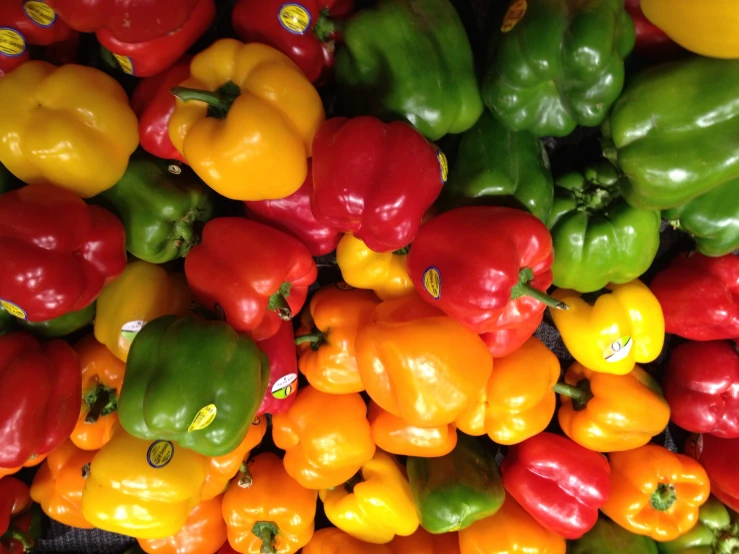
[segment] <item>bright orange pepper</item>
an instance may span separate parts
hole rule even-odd
[[[349,480],[374,455],[375,445],[371,437],[371,429],[366,417],[366,406],[361,396],[356,393],[344,395],[329,395],[309,386],[299,391],[295,402],[286,413],[273,415],[273,439],[276,446],[286,451],[283,463],[288,474],[304,487],[314,489],[326,489],[340,485]]]
[[[421,527],[412,535],[405,537],[401,536],[397,536],[388,544],[393,554],[460,554],[459,540],[456,532],[433,535],[428,532]]]
[[[395,554],[389,545],[366,543],[359,540],[336,528],[325,528],[315,532],[312,540],[302,549],[302,554]],[[416,551],[410,551],[405,554],[416,554]]]
[[[379,301],[372,291],[340,288],[337,284],[331,284],[317,291],[311,300],[309,310],[304,310],[301,319],[301,326],[296,334],[299,357],[298,367],[312,386],[323,392],[334,394],[346,394],[364,390],[364,386],[360,378],[355,356],[355,342],[358,331],[369,319]]]
[[[0,468],[0,478],[10,475],[12,475],[20,471],[21,469],[26,468],[34,467],[41,464],[45,460],[47,456],[45,453],[44,455],[36,457],[27,461],[24,465],[11,468]]]

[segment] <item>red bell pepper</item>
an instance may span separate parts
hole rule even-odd
[[[709,257],[696,253],[694,254],[682,254],[676,257],[667,268],[656,275],[651,284],[650,288],[659,301],[663,311],[665,322],[665,331],[688,339],[701,341],[739,338],[739,257],[730,254],[722,257]]]
[[[325,80],[334,64],[335,40],[339,37],[329,17],[346,17],[353,9],[353,0],[298,0],[294,3],[283,0],[238,0],[232,14],[233,27],[239,37],[246,42],[259,42],[270,45],[288,55],[313,83]]]
[[[11,525],[11,519],[22,512],[29,508],[32,503],[28,486],[17,478],[10,476],[0,478],[0,536],[4,535]]]
[[[201,242],[191,250],[185,260],[185,273],[192,292],[204,306],[211,307],[238,331],[249,332],[256,341],[268,339],[278,332],[282,320],[289,320],[300,311],[305,301],[309,287],[317,278],[317,267],[306,246],[293,237],[260,223],[240,218],[224,217],[211,220],[204,226]]]
[[[311,209],[311,195],[313,191],[312,160],[308,160],[308,173],[304,183],[296,192],[291,195],[281,199],[245,202],[247,217],[274,227],[283,231],[297,238],[307,246],[312,256],[321,256],[329,253],[336,249],[341,233],[336,229],[318,222]]]
[[[136,43],[124,42],[116,38],[110,30],[105,28],[98,30],[96,34],[98,41],[113,54],[124,73],[140,77],[149,77],[164,71],[174,64],[205,32],[210,26],[215,18],[216,10],[214,0],[200,0],[185,25],[176,31],[150,40]],[[173,87],[181,83],[175,83]]]
[[[136,43],[148,41],[175,32],[187,23],[199,0],[45,0],[71,28],[81,32],[95,32],[104,28],[108,29],[114,37],[123,42]]]
[[[409,245],[415,237],[425,213],[437,198],[446,179],[447,159],[413,127],[403,122],[384,123],[377,118],[365,116],[351,119],[340,117],[329,119],[320,127],[313,144],[313,171],[314,189],[312,199],[312,210],[318,222],[346,233],[351,232],[375,252],[387,252],[401,249]]]
[[[105,285],[119,275],[126,266],[125,231],[119,220],[108,211],[98,206],[87,205],[73,192],[48,185],[29,185],[0,196],[0,259],[2,263],[0,274],[0,301],[8,311],[19,318],[34,321],[49,320],[86,307],[95,300]]]
[[[280,325],[278,332],[268,339],[258,342],[258,347],[269,357],[270,371],[270,379],[263,401],[257,412],[257,416],[267,413],[272,414],[278,414],[286,412],[292,405],[297,397],[298,381],[297,353],[292,321],[283,321]]]
[[[655,61],[667,59],[675,56],[685,51],[667,36],[663,31],[648,20],[642,12],[640,4],[640,0],[626,0],[625,5],[626,10],[632,18],[635,26],[636,40],[634,52],[644,58]]]
[[[29,511],[33,505],[28,486],[15,477],[2,477],[0,481],[0,554],[21,554],[33,551],[38,530],[31,529],[31,522],[40,523],[40,514],[35,511],[32,515]]]
[[[510,447],[501,467],[505,490],[543,527],[565,538],[573,540],[579,538],[596,524],[600,507],[604,505],[610,495],[610,466],[602,454],[586,449],[569,439],[552,433],[544,432],[521,443]]]
[[[711,485],[711,493],[718,498],[721,502],[734,511],[739,511],[739,471],[737,471],[737,460],[739,460],[739,438],[729,439],[719,438],[713,435],[701,434],[689,438],[686,449],[686,453],[699,461],[706,471],[709,477]]]
[[[21,332],[15,332],[0,337],[0,445],[0,468],[20,467],[32,457],[46,454],[69,437],[77,422],[80,407],[81,377],[77,355],[70,345],[61,340],[54,340],[41,344],[31,335]]]

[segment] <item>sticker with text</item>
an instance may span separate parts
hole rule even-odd
[[[511,31],[524,16],[527,10],[527,0],[513,0],[510,5],[506,13],[500,30],[505,33]]]
[[[275,382],[272,388],[271,392],[274,398],[278,399],[282,399],[286,398],[295,392],[296,388],[295,383],[297,380],[297,374],[292,373],[282,377]]]
[[[604,350],[603,356],[606,361],[610,363],[614,363],[623,360],[629,353],[633,344],[632,338],[628,336],[624,336],[615,341]]]
[[[423,275],[423,284],[424,288],[433,298],[438,300],[441,295],[441,277],[439,269],[433,266],[426,269]]]
[[[17,57],[22,55],[26,50],[26,42],[23,36],[19,32],[14,29],[6,27],[0,27],[0,55],[11,57]]]
[[[174,452],[174,446],[172,442],[163,440],[157,440],[151,444],[147,452],[147,461],[152,468],[161,468],[167,465],[172,460]]]
[[[142,320],[133,320],[135,321],[130,321],[124,324],[121,329],[121,334],[126,341],[132,342],[138,333],[146,324],[146,322]]]
[[[24,3],[23,8],[26,15],[32,22],[41,27],[46,28],[51,26],[56,21],[56,13],[50,6],[41,1],[33,0],[29,0]]]
[[[27,320],[27,313],[18,305],[8,301],[0,299],[0,305],[10,314],[14,316],[19,319]]]
[[[288,31],[293,34],[302,35],[306,33],[310,27],[311,20],[311,16],[307,9],[300,4],[292,3],[288,3],[281,6],[278,13],[278,18],[282,26]]]
[[[439,163],[441,179],[443,184],[447,183],[448,173],[448,163],[447,158],[443,152],[439,151],[438,150],[437,157]]]
[[[134,66],[132,60],[128,57],[116,54],[113,54],[121,69],[125,73],[129,75],[134,75]]]
[[[188,433],[191,432],[204,429],[211,425],[216,418],[217,408],[214,404],[209,404],[199,410],[188,428]]]

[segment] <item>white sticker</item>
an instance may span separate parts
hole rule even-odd
[[[124,324],[121,329],[121,333],[124,338],[130,342],[134,340],[135,337],[138,333],[146,324],[146,322],[142,320],[133,320],[135,321],[130,321]]]
[[[292,384],[297,380],[297,374],[292,373],[279,378],[273,385],[271,392],[274,397],[280,399],[288,398],[297,388]]]

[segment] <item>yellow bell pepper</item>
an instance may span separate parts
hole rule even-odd
[[[414,533],[420,524],[415,508],[409,484],[403,470],[391,455],[377,449],[373,458],[362,466],[358,474],[344,485],[319,491],[319,495],[324,504],[324,510],[329,520],[338,528],[358,539],[369,543],[382,544],[390,542],[396,535],[408,536]]]
[[[113,186],[124,174],[130,156],[138,145],[138,122],[123,88],[111,77],[96,69],[70,64],[58,68],[46,62],[30,61],[0,79],[0,162],[17,177],[27,183],[50,183],[73,191],[83,198],[91,197]]]
[[[103,344],[120,360],[126,361],[131,344],[136,334],[147,322],[164,315],[184,315],[188,313],[192,297],[183,274],[169,274],[159,266],[143,261],[137,261],[128,264],[123,273],[114,281],[105,287],[98,298],[94,328],[94,333],[97,340]]]
[[[607,286],[605,291],[583,295],[574,291],[563,289],[556,290],[552,296],[568,305],[569,310],[550,310],[553,320],[561,335],[565,345],[576,361],[593,371],[622,375],[629,373],[636,363],[647,363],[657,358],[663,347],[665,331],[665,322],[660,304],[650,290],[638,279],[625,284]],[[593,296],[598,296],[593,302],[589,302]]]
[[[245,44],[234,39],[221,39],[194,57],[190,65],[191,77],[172,91],[178,99],[169,123],[169,135],[173,144],[199,176],[212,188],[222,195],[235,200],[252,201],[283,198],[298,190],[307,176],[307,159],[311,157],[313,138],[325,115],[321,99],[312,84],[288,57],[275,49],[260,43]]]
[[[185,448],[178,447],[168,441],[158,440],[154,441],[135,438],[124,431],[120,426],[116,426],[111,439],[92,459],[82,496],[82,513],[85,519],[98,528],[143,539],[155,539],[168,537],[178,532],[184,525],[191,511],[200,501],[210,459]]]
[[[344,280],[348,284],[356,288],[373,290],[378,297],[383,300],[394,299],[409,295],[414,289],[407,268],[407,251],[382,253],[374,252],[360,239],[350,234],[345,234],[339,242],[336,251],[336,259]]]

